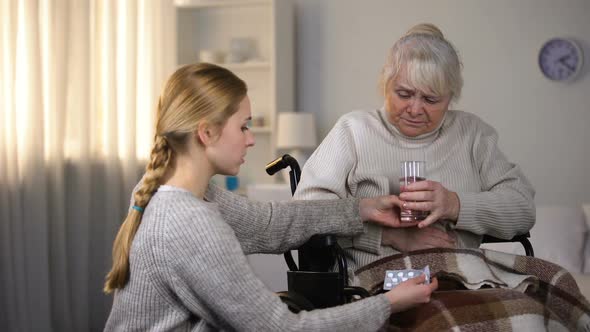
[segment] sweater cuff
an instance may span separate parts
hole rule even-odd
[[[459,229],[469,231],[476,233],[476,227],[474,228],[475,225],[474,220],[476,220],[476,197],[474,193],[457,193],[460,203],[460,209],[458,218],[456,223],[449,223],[452,229]]]
[[[360,213],[360,204],[361,198],[355,198],[357,197],[353,198],[353,216],[354,214],[353,221],[353,231],[357,232],[364,231],[364,229],[360,227],[357,226],[360,225],[364,226],[365,223],[361,220]],[[354,220],[356,220],[356,223],[354,223]]]
[[[364,229],[364,233],[359,235],[352,238],[352,247],[364,251],[377,255],[380,254],[381,240],[382,232],[382,228],[376,224],[366,223],[363,225]]]
[[[385,294],[380,294],[375,296],[376,297],[380,298],[380,300],[382,304],[386,308],[388,308],[383,312],[384,316],[382,318],[386,324],[387,323],[389,322],[389,319],[392,313],[392,305],[388,299],[387,298]]]

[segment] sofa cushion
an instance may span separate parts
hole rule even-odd
[[[584,259],[585,257],[584,268],[584,273],[589,274],[590,274],[590,203],[587,203],[582,206],[585,216],[586,225],[588,230],[586,238],[585,250]]]
[[[588,274],[578,274],[574,273],[572,275],[576,281],[576,282],[583,296],[584,295],[587,300],[590,300],[590,275]]]
[[[586,224],[584,215],[580,207],[573,207],[549,205],[537,206],[536,213],[536,223],[530,232],[531,236],[530,240],[535,253],[535,257],[543,259],[558,264],[573,273],[582,273],[584,269],[585,258],[583,253],[587,250],[590,251],[590,248],[585,248],[588,229]],[[498,244],[485,244],[481,247],[516,254],[524,255],[524,249],[520,243],[502,243]]]

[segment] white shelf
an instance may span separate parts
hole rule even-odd
[[[238,63],[223,62],[217,64],[230,70],[247,83],[253,118],[251,130],[256,137],[256,145],[249,150],[246,164],[242,166],[239,176],[242,187],[252,183],[270,183],[276,181],[265,173],[265,164],[276,158],[276,134],[274,126],[277,110],[294,110],[294,12],[292,0],[173,0],[177,10],[177,39],[176,43],[177,63],[182,64],[199,62],[200,53],[205,50],[223,52],[226,56],[226,60],[230,59],[232,41],[237,38],[249,39],[254,43],[254,48],[249,61]]]
[[[236,63],[227,63],[219,64],[219,65],[231,70],[240,70],[261,69],[270,69],[271,67],[270,63],[269,62],[257,61],[248,61],[250,62]]]
[[[247,197],[252,200],[269,202],[270,201],[288,201],[292,200],[290,184],[286,183],[279,183],[261,184],[255,183],[257,184],[251,184],[247,186],[246,193]],[[274,175],[278,176],[279,174]]]
[[[238,6],[261,5],[265,5],[270,4],[270,0],[175,0],[175,6],[185,8],[196,8],[219,7]]]
[[[268,134],[272,133],[272,129],[269,127],[251,127],[250,130],[252,133],[259,134]]]
[[[236,63],[213,63],[215,64],[233,71],[258,70],[270,70],[272,65],[268,62],[256,61],[248,61],[250,62]]]

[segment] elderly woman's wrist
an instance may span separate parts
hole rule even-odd
[[[385,226],[382,230],[382,235],[381,239],[382,245],[389,246],[399,251],[403,251],[404,247],[403,241],[405,240],[405,237],[401,234],[406,230],[402,228],[392,229],[394,228],[385,228]]]
[[[357,202],[356,206],[358,207],[358,212],[359,218],[363,224],[364,223],[370,221],[370,216],[368,204],[369,203],[367,198],[356,198]]]
[[[452,200],[451,207],[451,214],[449,219],[454,223],[456,224],[458,220],[460,211],[460,200],[458,194],[455,192],[451,192],[451,202]]]

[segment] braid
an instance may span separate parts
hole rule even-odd
[[[112,255],[113,257],[113,265],[111,270],[107,275],[104,290],[106,293],[110,293],[116,289],[124,288],[129,278],[129,255],[133,239],[140,225],[143,210],[160,184],[160,180],[165,173],[172,156],[172,150],[165,137],[156,135],[150,161],[146,167],[146,171],[141,185],[134,195],[135,205],[141,209],[131,209],[127,217],[121,226],[114,242]]]
[[[215,65],[202,63],[203,64],[186,65],[176,70],[168,80],[157,103],[155,129],[156,135],[148,164],[141,183],[137,191],[133,194],[134,206],[130,210],[125,220],[120,227],[113,245],[112,256],[113,261],[111,271],[107,274],[104,290],[107,294],[126,286],[130,275],[129,254],[134,237],[140,226],[144,210],[161,184],[176,153],[184,153],[191,135],[201,123],[205,123],[221,127],[238,109],[238,105],[245,97],[247,93],[247,87],[245,83],[229,70]]]
[[[134,195],[135,205],[142,207],[145,207],[160,184],[160,180],[166,171],[169,163],[172,157],[172,150],[166,138],[163,136],[156,135],[155,142],[151,152],[150,161],[147,165],[145,174],[141,185]]]

